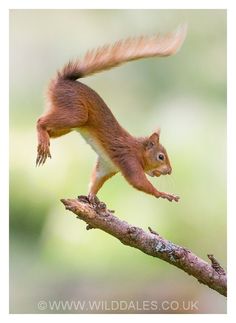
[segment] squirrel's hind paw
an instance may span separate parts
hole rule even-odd
[[[43,165],[48,157],[51,158],[50,150],[48,145],[40,144],[38,146],[37,152],[38,151],[37,157],[36,160],[36,166],[38,166]]]

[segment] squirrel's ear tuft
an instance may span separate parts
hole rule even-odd
[[[154,143],[159,143],[160,131],[160,129],[157,129],[149,138],[149,140],[156,142]]]

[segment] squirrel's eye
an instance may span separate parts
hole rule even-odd
[[[160,153],[158,156],[159,159],[163,161],[165,157],[164,154]]]

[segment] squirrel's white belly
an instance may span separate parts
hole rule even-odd
[[[78,131],[85,140],[92,148],[97,154],[103,165],[103,166],[111,171],[117,172],[118,170],[118,169],[114,163],[112,161],[107,154],[104,149],[95,138],[90,135],[89,131],[79,128],[74,129],[77,131]]]

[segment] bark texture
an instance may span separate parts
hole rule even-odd
[[[86,196],[81,196],[77,199],[62,199],[61,202],[65,205],[66,209],[71,211],[77,215],[77,217],[87,223],[86,230],[97,228],[104,231],[120,240],[124,244],[136,248],[149,255],[165,261],[177,267],[196,278],[201,283],[206,285],[212,289],[225,296],[227,295],[227,277],[225,272],[213,255],[207,255],[211,262],[210,264],[200,258],[188,249],[173,243],[162,237],[156,232],[149,227],[149,233],[140,228],[131,225],[115,216],[112,211],[108,210],[105,204],[96,199],[90,202]]]

